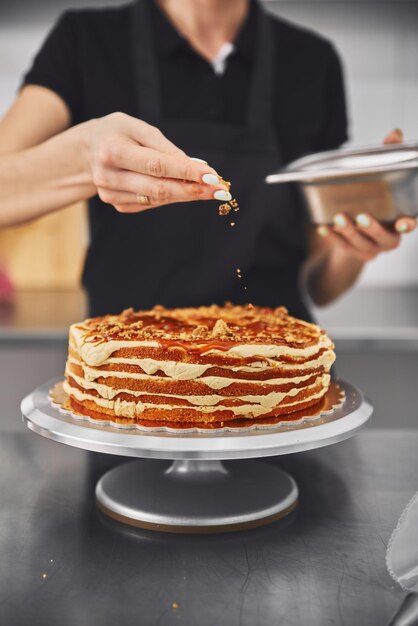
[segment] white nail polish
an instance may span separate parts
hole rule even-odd
[[[366,214],[362,213],[357,215],[355,219],[357,225],[363,227],[367,228],[371,225],[371,221],[369,216]]]
[[[224,201],[226,202],[231,200],[232,198],[231,194],[229,192],[221,190],[219,190],[215,191],[213,198],[219,200]]]
[[[213,174],[211,174],[207,173],[209,174],[204,174],[202,177],[202,181],[207,184],[210,185],[217,185],[221,182],[220,181],[219,177]]]
[[[203,164],[207,164],[208,163],[204,160],[199,158],[194,157],[190,157],[191,159],[192,160]]]
[[[334,225],[340,227],[344,227],[347,225],[347,221],[344,215],[342,214],[336,214],[333,219],[333,221]]]
[[[408,227],[406,223],[403,223],[396,225],[396,231],[399,233],[404,233],[408,231]]]
[[[329,228],[325,225],[322,225],[317,228],[317,233],[321,236],[326,237],[324,236],[328,236],[329,232]]]

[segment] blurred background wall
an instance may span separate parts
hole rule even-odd
[[[360,145],[379,142],[390,129],[401,126],[407,139],[418,139],[418,0],[330,0],[277,0],[264,2],[268,9],[283,17],[322,33],[334,42],[343,59],[350,116],[350,144]],[[15,0],[0,3],[0,116],[4,113],[13,100],[21,78],[50,28],[60,13],[68,7],[99,6],[125,4],[120,0]],[[86,240],[85,233],[78,237],[83,226],[82,215],[72,218],[68,216],[64,230],[73,233],[73,238],[81,242],[72,271],[60,251],[58,265],[63,269],[50,277],[47,268],[51,266],[51,259],[25,270],[27,241],[37,242],[44,227],[32,226],[12,235],[14,252],[11,262],[15,279],[19,286],[41,288],[50,286],[68,288],[76,284]],[[358,286],[418,285],[418,232],[406,238],[402,247],[394,253],[383,255],[368,266]],[[55,241],[60,241],[59,232],[64,219],[46,218],[47,229],[54,230]],[[0,236],[0,264],[9,247]],[[26,237],[25,246],[19,246],[20,232]]]

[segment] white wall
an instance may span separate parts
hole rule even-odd
[[[418,139],[418,0],[360,1],[289,0],[264,3],[279,15],[322,33],[334,42],[344,60],[351,125],[351,144],[376,143],[382,139],[387,131],[395,127],[403,128],[407,139]],[[66,6],[122,4],[116,0],[63,0],[30,2],[26,0],[16,0],[0,7],[0,115],[5,112],[13,99],[21,76],[55,18]],[[377,285],[418,284],[418,232],[407,237],[399,250],[382,256],[369,265],[362,279],[361,285]]]

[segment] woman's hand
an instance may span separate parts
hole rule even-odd
[[[324,237],[358,260],[365,262],[372,260],[380,253],[395,249],[401,244],[401,235],[411,232],[417,227],[417,219],[413,217],[402,216],[395,221],[393,227],[389,228],[383,225],[371,215],[366,213],[359,213],[354,220],[348,215],[341,213],[334,216],[333,227],[328,227],[324,225],[318,227],[317,231],[320,236]],[[384,144],[393,144],[402,143],[403,135],[401,129],[395,129],[385,137]]]
[[[312,235],[310,239],[310,254],[305,266],[306,287],[314,303],[320,306],[329,304],[353,286],[361,273],[366,262],[370,261],[382,253],[395,249],[400,245],[402,233],[410,232],[415,229],[417,223],[415,218],[405,217],[401,218],[396,222],[397,232],[383,225],[369,214],[361,212],[354,220],[346,214],[340,213],[335,216],[333,226],[329,227],[324,225],[312,230]]]
[[[371,215],[366,213],[359,213],[354,221],[348,214],[339,213],[334,218],[333,227],[321,226],[317,227],[317,233],[353,257],[363,262],[371,261],[380,253],[396,249],[401,244],[401,235],[413,231],[417,225],[417,218],[407,217],[401,217],[395,222],[394,230],[383,225]]]
[[[360,212],[354,219],[348,215],[343,213],[335,215],[332,226],[321,225],[312,230],[310,241],[310,253],[305,268],[305,277],[307,290],[315,304],[322,306],[330,303],[354,285],[362,270],[365,263],[373,259],[381,253],[395,249],[400,245],[402,235],[413,231],[417,226],[417,218],[403,216],[397,219],[392,227],[385,226],[368,213]],[[402,132],[397,128],[386,137],[384,143],[389,144],[394,144],[402,142]]]
[[[92,180],[102,201],[112,205],[119,211],[125,213],[137,212],[146,209],[172,203],[214,199],[225,201],[232,199],[228,189],[221,183],[216,171],[203,161],[189,157],[172,143],[156,128],[145,122],[122,113],[114,113],[87,123],[85,141],[87,148]]]

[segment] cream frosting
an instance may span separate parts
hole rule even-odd
[[[330,368],[335,359],[335,353],[331,350],[327,350],[317,359],[301,364],[291,364],[274,361],[270,359],[268,365],[261,363],[265,367],[239,366],[220,366],[212,364],[199,364],[169,361],[163,361],[151,359],[139,359],[109,358],[103,365],[112,363],[117,364],[132,364],[140,366],[147,374],[143,374],[138,372],[125,372],[106,370],[98,370],[72,357],[68,357],[68,362],[81,366],[88,380],[93,380],[96,378],[110,376],[128,378],[146,379],[160,370],[167,376],[175,380],[188,380],[199,379],[199,381],[206,382],[209,377],[201,377],[207,370],[214,367],[233,371],[238,373],[243,372],[265,371],[275,367],[290,371],[294,370],[315,369],[322,367],[326,369]],[[226,379],[233,382],[248,380],[246,379],[231,379]],[[210,377],[220,380],[227,380],[220,377]]]
[[[224,351],[209,348],[202,354],[211,354],[244,357],[258,357],[277,358],[284,355],[294,357],[307,358],[315,354],[323,347],[332,348],[332,342],[326,334],[322,334],[315,345],[302,348],[294,348],[286,345],[264,344],[241,344]],[[72,325],[70,329],[70,334],[73,338],[79,354],[85,363],[91,366],[97,366],[101,365],[115,352],[123,348],[156,347],[161,347],[161,344],[156,341],[134,341],[112,340],[101,343],[85,342],[84,339],[88,333],[88,329],[83,329],[78,325]]]
[[[313,346],[309,346],[302,348],[293,348],[286,345],[264,344],[243,344],[235,346],[226,351],[229,356],[236,356],[245,358],[252,357],[256,357],[277,358],[281,356],[303,357],[307,358],[317,353],[321,349],[325,347],[330,347],[331,343],[330,339],[326,335],[322,335],[318,343]],[[220,350],[214,349],[210,349],[204,354],[209,355],[209,354],[220,355],[225,354],[225,352]]]
[[[129,418],[134,418],[141,415],[146,409],[153,409],[178,410],[179,406],[171,405],[146,403],[116,399],[112,400],[97,397],[72,387],[65,380],[64,385],[65,392],[74,397],[79,401],[89,400],[104,408],[107,408],[114,411],[116,415]],[[237,416],[253,418],[259,417],[270,412],[273,408],[282,404],[284,399],[291,398],[301,391],[297,387],[285,393],[268,394],[270,397],[263,403],[254,404],[249,398],[254,398],[254,396],[243,397],[244,401],[248,401],[245,398],[249,399],[249,404],[231,407],[219,405],[215,406],[200,406],[195,409],[187,407],[187,409],[193,412],[206,414],[218,411],[231,411]],[[323,375],[324,386],[318,393],[308,396],[307,400],[319,399],[325,393],[329,383],[329,375]],[[299,403],[287,403],[285,406],[291,407]],[[317,383],[305,388],[310,389],[316,387]],[[262,396],[264,401],[268,396]]]
[[[154,374],[159,370],[169,377],[178,380],[190,380],[199,377],[209,369],[214,367],[235,372],[260,372],[267,371],[273,368],[290,369],[312,368],[323,367],[330,367],[336,358],[333,350],[327,350],[316,360],[312,360],[305,364],[287,363],[270,359],[255,362],[242,366],[221,365],[212,363],[208,364],[202,364],[172,361],[166,360],[157,360],[149,358],[143,359],[119,357],[109,357],[100,367],[110,364],[127,365],[133,365],[141,367],[148,374]],[[80,362],[72,359],[73,362]]]
[[[237,399],[243,401],[256,402],[268,406],[275,406],[280,403],[285,394],[282,392],[272,392],[268,394],[262,395],[223,396],[214,394],[200,395],[180,395],[169,393],[159,393],[135,390],[115,388],[110,387],[101,383],[96,383],[92,381],[88,381],[72,373],[71,376],[77,384],[85,390],[96,390],[102,398],[109,399],[113,399],[118,395],[124,393],[133,396],[150,395],[160,397],[170,397],[187,400],[189,402],[198,406],[213,406],[229,398]],[[314,384],[329,384],[329,375],[321,375],[316,380]],[[311,377],[308,375],[297,379],[291,379],[291,382],[299,383]],[[301,391],[305,388],[298,388],[297,391]]]
[[[120,371],[106,370],[101,370],[95,369],[81,362],[77,362],[72,358],[69,363],[75,363],[83,368],[85,380],[89,381],[93,381],[99,378],[114,378],[158,381],[162,382],[167,380],[167,378],[160,377],[153,375],[152,377],[147,374]],[[239,378],[232,378],[216,376],[201,376],[194,379],[212,389],[223,389],[235,383],[242,383],[270,385],[280,385],[297,381],[297,377],[287,379],[283,377],[264,380],[251,380]],[[67,368],[67,374],[73,375],[70,369]],[[300,369],[309,369],[300,367]]]

